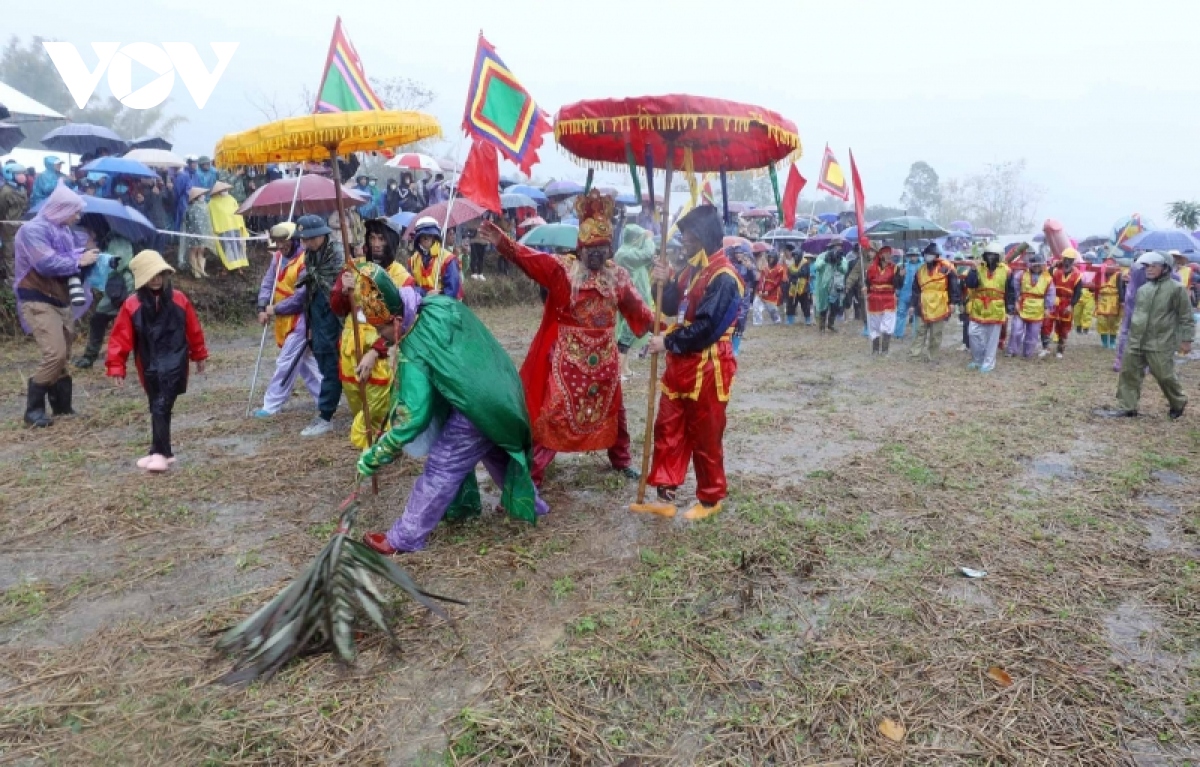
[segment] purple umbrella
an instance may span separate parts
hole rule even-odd
[[[818,254],[826,250],[834,244],[839,243],[843,243],[846,241],[843,236],[835,234],[821,234],[810,238],[805,241],[802,246],[802,251],[806,253]]]
[[[1183,253],[1190,253],[1200,251],[1200,241],[1187,232],[1180,230],[1148,230],[1132,238],[1123,244],[1130,250],[1153,250],[1164,251],[1177,250]]]
[[[974,231],[974,236],[982,238],[993,238],[997,235],[993,230],[986,228],[981,228]]]
[[[956,230],[968,232],[968,233],[973,232],[973,225],[968,221],[961,220],[957,221],[951,222],[948,228],[951,230]]]
[[[549,197],[564,197],[582,194],[584,190],[583,186],[575,182],[568,180],[560,180],[552,182],[545,186],[544,193]]]

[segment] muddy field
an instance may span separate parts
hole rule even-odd
[[[145,402],[136,386],[114,392],[99,368],[76,377],[78,416],[36,433],[18,427],[26,378],[38,354],[31,342],[5,342],[0,355],[0,763],[67,765],[393,764],[798,765],[917,764],[1200,765],[1200,413],[1169,424],[1161,394],[1147,386],[1142,420],[1117,424],[1096,420],[1089,411],[1112,402],[1111,356],[1092,334],[1073,344],[1065,361],[1002,362],[991,376],[969,373],[958,350],[933,367],[909,361],[904,343],[886,360],[872,360],[855,331],[826,337],[803,327],[753,328],[744,344],[726,443],[732,502],[726,513],[698,525],[628,514],[635,487],[608,471],[602,455],[561,456],[546,479],[552,514],[534,528],[495,515],[436,531],[427,550],[400,561],[427,589],[465,599],[453,628],[396,600],[401,657],[370,632],[357,665],[345,670],[325,656],[306,658],[270,682],[233,690],[212,684],[229,666],[212,654],[212,632],[248,614],[289,580],[322,546],[354,477],[344,409],[334,438],[303,440],[297,435],[313,414],[306,394],[268,422],[245,418],[248,385],[258,340],[256,327],[210,326],[211,358],[177,408],[174,434],[179,463],[167,476],[146,477],[133,466],[150,437]],[[411,460],[388,468],[360,515],[359,530],[391,524],[421,467]],[[517,360],[521,359],[538,320],[534,309],[494,309],[480,313]],[[647,364],[626,391],[635,442],[643,432]],[[1187,391],[1196,394],[1200,362],[1181,370]],[[985,570],[982,580],[963,577],[960,566]]]

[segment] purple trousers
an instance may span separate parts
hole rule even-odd
[[[1018,316],[1012,317],[1011,330],[1007,352],[1015,356],[1031,358],[1036,356],[1041,345],[1042,320],[1026,321]]]
[[[398,551],[418,551],[425,547],[428,536],[442,519],[462,483],[481,461],[498,487],[502,489],[510,456],[489,440],[462,414],[453,409],[441,434],[430,450],[423,473],[416,481],[410,494],[403,513],[387,533],[387,541]],[[536,499],[536,512],[539,517],[548,513],[549,507],[538,495]]]
[[[308,347],[303,326],[287,336],[277,358],[275,371],[264,396],[263,410],[272,414],[278,413],[291,396],[297,378],[301,378],[315,401],[319,397],[322,377],[316,361]]]

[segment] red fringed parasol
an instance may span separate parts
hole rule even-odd
[[[800,155],[802,149],[796,126],[777,113],[760,107],[719,99],[676,94],[663,96],[582,101],[562,107],[555,116],[555,137],[558,144],[586,164],[624,169],[631,158],[640,165],[648,148],[656,168],[665,167],[668,140],[673,146],[672,166],[699,173],[759,169]],[[686,162],[689,149],[691,166]]]

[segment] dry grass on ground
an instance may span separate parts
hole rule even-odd
[[[760,764],[1200,764],[1200,485],[1198,416],[1170,425],[1157,391],[1146,389],[1147,419],[1116,425],[1088,415],[1111,398],[1110,358],[1089,336],[1064,360],[1022,365],[1006,359],[990,378],[966,372],[956,351],[932,370],[901,357],[872,362],[857,336],[821,337],[805,328],[753,328],[744,350],[727,443],[733,504],[718,518],[695,525],[632,516],[624,510],[635,489],[606,470],[601,455],[560,457],[545,488],[554,513],[535,528],[490,516],[436,532],[427,551],[402,561],[420,583],[471,603],[455,610],[457,630],[397,603],[401,658],[368,633],[357,666],[345,670],[324,656],[304,659],[270,682],[232,690],[211,684],[227,667],[211,654],[213,632],[262,603],[321,548],[352,479],[353,451],[341,437],[307,442],[295,436],[311,415],[304,397],[273,421],[245,420],[246,390],[258,336],[251,328],[212,328],[212,368],[179,403],[176,434],[181,463],[168,477],[145,478],[131,467],[148,437],[144,403],[136,388],[115,394],[97,370],[78,377],[80,416],[38,433],[17,428],[22,381],[37,353],[28,342],[0,346],[0,593],[0,763],[37,764]],[[390,468],[359,519],[363,528],[390,523],[420,467],[411,462]],[[509,309],[482,315],[518,360],[538,322],[535,311]],[[635,440],[643,431],[645,365],[626,393]],[[963,578],[961,565],[990,572],[982,581]],[[1196,369],[1183,367],[1185,386],[1196,392]]]

